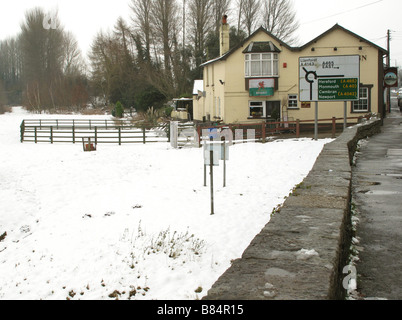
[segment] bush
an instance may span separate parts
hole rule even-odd
[[[172,112],[174,109],[173,107],[165,107],[164,112],[165,117],[169,118],[170,117]]]
[[[124,110],[123,106],[119,100],[116,104],[115,108],[112,111],[112,115],[115,117],[119,118],[123,118],[124,114]]]

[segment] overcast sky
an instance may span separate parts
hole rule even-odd
[[[301,25],[298,31],[300,45],[304,44],[327,30],[337,23],[355,33],[369,40],[386,49],[386,36],[388,28],[392,31],[391,54],[391,64],[402,66],[402,0],[293,0],[298,19]],[[0,40],[16,35],[19,31],[26,11],[38,5],[46,10],[58,9],[60,19],[66,30],[73,32],[77,39],[83,52],[87,52],[96,33],[102,29],[112,28],[119,16],[129,20],[130,13],[129,4],[132,0],[0,0]]]

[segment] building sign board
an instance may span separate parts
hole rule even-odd
[[[393,67],[385,70],[384,82],[385,86],[389,88],[394,87],[398,87],[398,68]]]
[[[353,55],[351,56],[332,56],[310,57],[303,57],[299,58],[299,94],[301,102],[322,101],[355,101],[359,99],[360,55]]]
[[[275,80],[273,79],[250,79],[249,82],[249,93],[250,97],[262,97],[273,96],[274,94]]]

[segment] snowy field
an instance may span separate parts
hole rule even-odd
[[[272,209],[282,203],[293,187],[302,181],[311,169],[324,144],[332,140],[314,141],[310,139],[279,140],[269,143],[238,144],[230,147],[230,158],[227,164],[227,188],[222,187],[222,166],[214,168],[215,200],[215,215],[210,215],[210,188],[203,186],[203,149],[172,149],[168,143],[125,145],[99,145],[96,152],[83,152],[81,144],[45,144],[19,143],[19,127],[22,120],[32,118],[72,118],[72,116],[30,115],[20,108],[13,108],[13,113],[0,115],[0,234],[3,238],[0,244],[0,299],[201,299],[226,269],[230,267],[231,260],[239,258],[252,240],[269,221]],[[90,116],[103,119],[108,116]],[[89,116],[73,116],[88,119]]]

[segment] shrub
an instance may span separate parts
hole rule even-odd
[[[112,110],[112,116],[119,118],[123,118],[124,114],[124,110],[123,106],[120,101],[118,101],[115,106]]]

